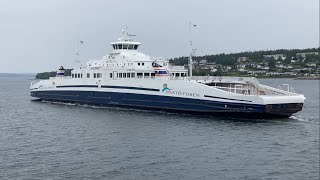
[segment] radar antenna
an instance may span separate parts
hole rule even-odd
[[[137,36],[133,34],[129,34],[128,32],[128,28],[126,25],[124,29],[122,29],[122,37],[117,40],[122,41],[133,41],[133,38],[131,37]]]

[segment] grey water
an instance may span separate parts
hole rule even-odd
[[[279,84],[287,83],[292,84],[296,92],[304,94],[307,98],[303,110],[289,118],[269,120],[257,119],[252,120],[206,116],[167,113],[163,112],[143,111],[115,108],[103,108],[72,104],[53,103],[37,101],[33,101],[29,91],[30,77],[11,77],[9,78],[0,78],[0,179],[150,179],[309,179],[319,179],[319,81],[311,80],[271,79],[263,79],[259,82],[275,87]]]

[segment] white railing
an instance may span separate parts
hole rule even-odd
[[[33,85],[37,83],[38,82],[40,81],[32,81],[30,85],[32,86]]]
[[[293,87],[288,84],[280,84],[282,85],[278,85],[278,89],[281,90],[287,91],[288,92],[295,93],[295,91]],[[283,89],[283,87],[286,87],[286,89]]]
[[[252,77],[238,77],[222,76],[194,76],[192,77],[187,77],[188,80],[194,80],[211,81],[217,81],[230,82],[234,82],[236,81],[241,82],[250,83],[250,82],[258,85],[259,84],[260,84],[256,78]]]
[[[237,83],[250,84],[255,87],[256,91],[257,92],[251,92],[251,94],[262,95],[286,95],[282,92],[276,90],[278,89],[271,89],[261,85],[257,79],[253,77],[239,77],[221,76],[195,76],[191,77],[187,77],[188,80],[194,80],[202,82],[203,81],[204,83],[208,81],[211,82],[218,82],[229,83],[227,82]],[[244,92],[246,92],[246,89],[241,89],[243,88],[238,89],[239,88],[226,87],[214,86],[222,90],[224,90],[230,92],[238,93],[237,89]],[[241,93],[239,94],[243,94],[245,93]]]
[[[240,87],[233,87],[235,88],[230,87],[214,86],[215,88],[229,92],[233,93],[242,94],[248,95],[249,93],[249,89],[247,89]]]

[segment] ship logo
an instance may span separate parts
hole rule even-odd
[[[167,92],[165,91],[171,90],[170,87],[169,89],[167,84],[163,84],[163,87],[162,92]]]

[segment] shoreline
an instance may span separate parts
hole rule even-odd
[[[295,80],[320,80],[320,76],[305,76],[307,77],[301,76],[303,77],[298,77],[292,78]]]

